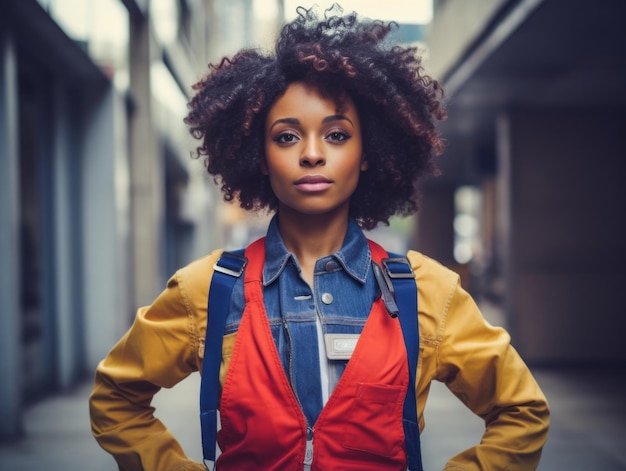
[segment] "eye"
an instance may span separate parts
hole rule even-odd
[[[328,134],[326,138],[331,141],[336,142],[340,142],[348,140],[351,136],[347,133],[343,131],[333,131]]]
[[[284,132],[279,134],[273,138],[273,141],[279,144],[289,144],[295,142],[298,138],[295,134],[288,132]]]

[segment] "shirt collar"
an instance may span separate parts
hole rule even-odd
[[[365,283],[371,264],[371,254],[367,240],[361,229],[354,220],[350,220],[342,247],[331,255],[353,279],[361,283]],[[267,232],[265,243],[266,254],[263,275],[263,285],[267,286],[276,280],[280,275],[289,261],[292,260],[300,272],[300,267],[295,256],[287,250],[278,229],[276,214],[270,222]]]

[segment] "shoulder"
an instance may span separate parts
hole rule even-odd
[[[178,269],[174,275],[174,277],[180,277],[186,280],[196,280],[202,277],[205,281],[207,276],[213,274],[213,266],[223,252],[222,248],[218,250],[215,250],[209,254],[194,260],[183,267]]]
[[[186,298],[207,298],[210,281],[213,273],[213,267],[224,250],[219,249],[214,251],[207,255],[191,262],[185,266],[177,270],[168,282],[168,287],[171,288],[177,286]]]
[[[454,297],[460,289],[460,276],[439,262],[419,252],[409,250],[407,257],[415,273],[418,293],[418,307],[421,336],[431,342],[438,343],[441,335],[443,326]]]
[[[433,284],[440,285],[442,284],[451,288],[458,283],[460,278],[458,274],[437,261],[419,252],[410,250],[407,254],[407,257],[415,274],[418,285],[426,285],[423,287],[429,287]]]
[[[219,249],[192,261],[185,266],[179,269],[176,273],[181,274],[186,277],[195,277],[201,274],[207,275],[207,271],[212,272],[213,266],[223,252],[223,249]]]

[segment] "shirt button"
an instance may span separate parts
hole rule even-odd
[[[323,303],[328,305],[332,303],[334,298],[333,298],[332,294],[328,293],[323,293],[321,298]]]
[[[329,272],[335,270],[337,267],[337,265],[335,261],[328,261],[325,266],[325,270]]]

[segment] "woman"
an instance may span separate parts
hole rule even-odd
[[[284,27],[272,56],[248,49],[214,67],[196,87],[187,120],[193,135],[201,140],[198,153],[206,156],[207,171],[220,181],[226,200],[238,199],[243,209],[275,211],[265,238],[248,247],[246,275],[237,279],[230,299],[223,338],[220,375],[222,428],[217,437],[222,453],[217,462],[218,469],[407,469],[413,437],[403,426],[403,406],[409,388],[415,388],[420,429],[424,427],[423,412],[431,380],[441,380],[474,412],[485,420],[486,429],[480,444],[450,459],[446,470],[527,470],[536,468],[546,438],[549,414],[546,399],[511,344],[507,333],[486,323],[469,295],[460,287],[458,276],[424,255],[410,251],[407,257],[416,279],[420,347],[416,383],[411,385],[402,329],[381,298],[385,285],[378,282],[373,270],[388,254],[365,238],[362,230],[416,210],[416,184],[422,176],[437,172],[433,160],[443,147],[433,122],[444,117],[439,84],[424,74],[415,49],[397,47],[385,41],[393,25],[359,19],[356,14],[343,16],[337,7],[320,18],[311,10],[299,9],[299,17]],[[91,403],[92,431],[102,446],[114,455],[121,470],[205,469],[188,459],[169,431],[153,416],[150,401],[160,387],[170,387],[203,366],[209,280],[220,250],[178,271],[152,305],[139,309],[135,323],[98,367]]]

